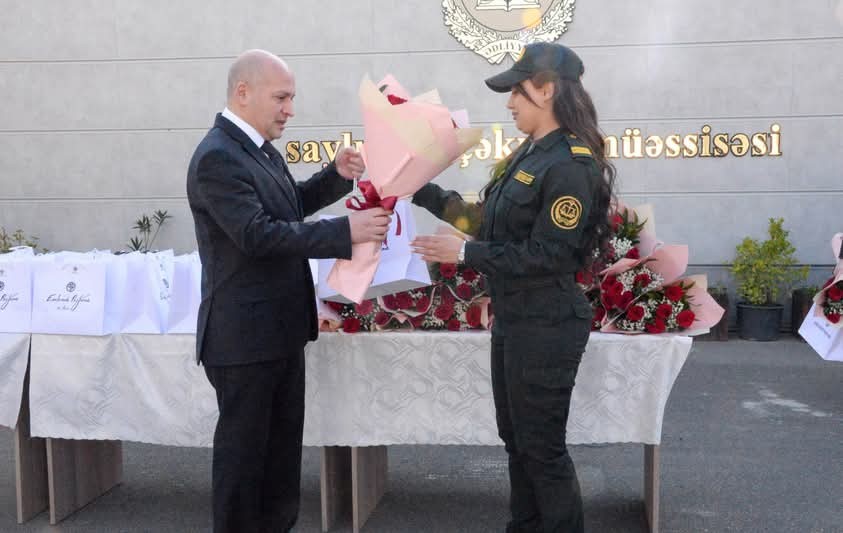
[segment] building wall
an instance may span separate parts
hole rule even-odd
[[[325,0],[318,2],[197,0],[128,2],[93,0],[69,2],[0,0],[0,202],[0,227],[25,229],[49,249],[122,248],[132,234],[133,221],[142,213],[164,208],[176,217],[166,225],[155,245],[188,252],[196,247],[185,192],[185,173],[190,154],[224,104],[226,69],[235,56],[247,48],[265,48],[286,58],[298,78],[297,114],[278,146],[309,140],[339,140],[341,131],[363,138],[355,92],[362,76],[393,73],[414,93],[438,87],[446,104],[467,108],[476,126],[502,125],[507,137],[516,135],[505,106],[506,97],[486,90],[481,80],[512,63],[493,66],[458,43],[443,24],[441,1]],[[653,203],[659,236],[665,241],[690,244],[693,269],[710,272],[713,282],[730,283],[725,269],[743,235],[763,236],[769,216],[783,216],[803,262],[815,265],[813,278],[822,277],[831,261],[828,239],[842,229],[843,169],[843,2],[836,0],[737,0],[620,2],[616,0],[579,0],[570,28],[559,41],[578,50],[586,65],[585,84],[594,97],[606,134],[621,136],[626,128],[639,128],[644,136],[695,133],[706,123],[715,132],[765,132],[775,123],[782,127],[781,157],[617,159],[619,190],[627,204]],[[465,169],[451,168],[439,178],[442,184],[466,192],[482,188],[491,161],[473,161]],[[318,164],[296,163],[291,168],[300,179],[318,169]],[[421,228],[433,230],[435,221],[420,213]]]

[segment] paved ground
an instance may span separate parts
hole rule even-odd
[[[843,363],[822,362],[804,343],[791,339],[772,343],[753,343],[740,341],[697,343],[675,386],[667,408],[662,446],[662,530],[666,533],[739,532],[843,532]],[[23,526],[15,525],[11,431],[0,429],[0,532],[136,532],[177,533],[209,530],[210,450],[125,444],[125,483],[55,527],[50,527],[45,513]],[[390,489],[363,532],[501,532],[507,513],[505,458],[502,448],[405,446],[390,449]],[[645,532],[642,502],[642,447],[634,445],[576,446],[572,452],[583,488],[589,533]],[[319,532],[318,450],[306,449],[303,471],[303,506],[297,532]],[[335,531],[350,532],[348,523]]]

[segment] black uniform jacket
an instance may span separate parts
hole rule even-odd
[[[582,266],[579,251],[582,247],[583,229],[593,202],[595,174],[599,172],[590,151],[584,143],[572,135],[556,130],[534,143],[528,141],[521,145],[509,166],[488,192],[482,204],[468,204],[456,192],[444,190],[430,183],[413,196],[413,202],[426,208],[438,217],[468,231],[477,239],[466,244],[465,264],[487,275],[495,314],[495,331],[500,334],[510,327],[529,328],[553,327],[571,318],[588,319],[592,316],[590,305],[574,281],[574,275]]]

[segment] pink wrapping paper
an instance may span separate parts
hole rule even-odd
[[[390,75],[376,85],[365,77],[361,83],[359,93],[365,136],[362,152],[367,168],[368,176],[381,198],[396,196],[401,198],[410,196],[442,172],[468,149],[480,140],[482,128],[455,128],[450,111],[440,103],[437,92],[430,92],[414,98]],[[358,303],[362,301],[377,271],[381,246],[379,243],[353,244],[351,260],[337,260],[328,277],[328,285],[348,299]],[[386,95],[393,95],[409,100],[401,105],[391,105]],[[464,114],[455,115],[454,122],[464,122]],[[378,88],[385,85],[383,94]]]

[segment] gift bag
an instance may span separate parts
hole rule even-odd
[[[104,335],[112,333],[106,323],[105,310],[106,306],[107,272],[110,261],[103,256],[67,253],[35,257],[32,263],[32,333],[83,335]]]
[[[410,244],[415,235],[415,223],[410,204],[406,199],[396,203],[392,219],[386,239],[382,245],[378,266],[371,284],[368,288],[355,287],[356,292],[365,293],[361,299],[365,300],[429,285],[431,281],[427,267],[421,257],[413,253]],[[319,259],[318,264],[318,295],[321,299],[346,303],[350,301],[328,285],[327,279],[336,261],[335,259]]]
[[[18,251],[7,254],[0,255],[0,333],[29,333],[31,329],[32,295],[32,252],[29,248],[29,253]]]
[[[196,334],[198,311],[201,300],[201,265],[198,252],[175,257],[173,261],[173,272],[166,332],[174,334]]]
[[[163,332],[164,322],[168,315],[170,295],[170,285],[173,269],[173,251],[153,253],[133,252],[113,257],[109,272],[106,309],[107,323],[113,331],[128,333],[159,334]]]
[[[832,361],[843,361],[843,328],[828,321],[821,314],[817,315],[816,308],[817,304],[815,303],[807,315],[799,329],[799,333],[818,354],[824,359]]]

